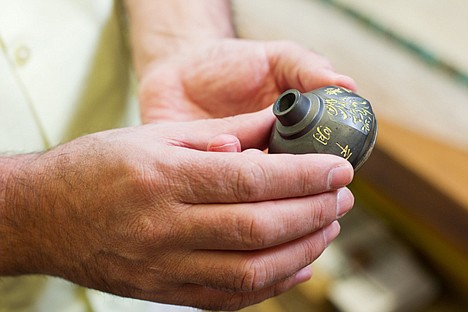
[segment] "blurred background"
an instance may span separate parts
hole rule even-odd
[[[468,1],[462,0],[257,0],[253,1],[233,0],[237,32],[240,37],[255,39],[286,39],[296,41],[329,58],[337,71],[353,77],[358,85],[358,94],[371,101],[379,123],[379,131],[376,147],[369,160],[357,174],[351,187],[356,197],[356,205],[352,212],[342,219],[342,234],[313,265],[314,276],[312,280],[279,297],[243,310],[243,312],[318,311],[371,312],[408,311],[468,311]]]

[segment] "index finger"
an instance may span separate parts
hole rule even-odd
[[[350,163],[341,157],[323,154],[307,154],[301,155],[279,154],[243,153],[210,153],[191,150],[192,155],[190,163],[179,164],[177,173],[185,176],[185,182],[179,190],[178,195],[180,200],[186,203],[225,203],[252,202],[313,195],[340,188],[352,182],[354,172]]]

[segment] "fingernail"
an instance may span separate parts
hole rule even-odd
[[[346,164],[341,165],[332,169],[329,174],[328,180],[329,182],[329,186],[332,188],[337,188],[345,186],[349,184],[352,180],[354,173],[354,171],[350,163],[346,163]]]
[[[251,149],[247,149],[243,151],[242,152],[242,153],[247,154],[257,154],[257,155],[261,154],[265,154],[264,152],[258,149],[250,148]]]
[[[333,221],[332,223],[323,229],[323,235],[327,246],[337,237],[340,231],[340,225],[338,221]]]
[[[336,84],[346,88],[352,91],[356,92],[357,87],[356,83],[353,79],[348,76],[343,75],[339,75],[336,80]]]
[[[306,266],[297,272],[296,273],[294,277],[295,283],[302,283],[308,281],[312,276],[312,270],[310,266]]]
[[[227,144],[226,144],[218,146],[209,146],[208,151],[215,152],[240,152],[240,147],[238,143],[229,143]]]
[[[340,218],[344,216],[348,212],[352,209],[354,202],[354,197],[352,193],[348,188],[344,187],[339,190],[337,196],[337,218]]]
[[[239,140],[236,136],[228,134],[221,134],[216,136],[211,139],[207,146],[207,151],[216,152],[240,152],[241,150],[241,144]]]

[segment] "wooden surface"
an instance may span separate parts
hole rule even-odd
[[[356,175],[353,190],[357,199],[363,201],[369,209],[374,210],[393,225],[394,229],[423,254],[444,274],[447,279],[460,286],[461,292],[468,296],[468,232],[468,201],[466,196],[468,164],[468,156],[465,151],[461,151],[416,133],[412,133],[382,120],[382,125],[377,145],[370,159]]]
[[[468,213],[468,151],[424,135],[418,132],[411,131],[388,121],[382,118],[379,123],[378,146],[387,153],[393,157],[396,161],[409,168],[416,174],[464,208]]]

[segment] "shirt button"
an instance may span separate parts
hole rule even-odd
[[[31,55],[31,51],[29,47],[25,46],[18,46],[20,47],[16,48],[14,55],[15,57],[15,61],[18,66],[22,66],[26,64],[29,59]]]

